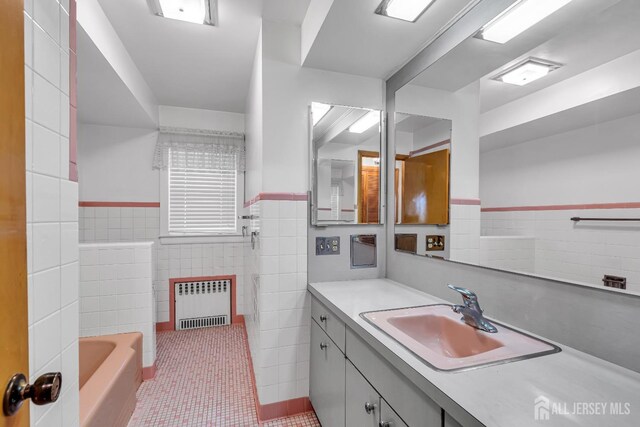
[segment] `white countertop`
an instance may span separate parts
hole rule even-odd
[[[463,425],[483,425],[492,427],[561,426],[605,427],[640,426],[640,374],[560,344],[561,352],[536,358],[460,372],[439,372],[432,369],[394,340],[362,319],[358,314],[369,311],[448,302],[387,279],[364,280],[316,283],[309,284],[309,291],[344,321],[348,327],[362,338],[394,366]],[[534,419],[534,402],[540,395],[551,401],[551,413],[548,421]],[[612,402],[621,402],[623,411],[630,408],[631,415],[611,415]],[[598,404],[597,408],[604,411],[605,415],[581,415],[575,410],[590,411]],[[574,332],[588,334],[589,330]],[[491,319],[490,313],[484,313]]]

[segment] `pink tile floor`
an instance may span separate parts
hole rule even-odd
[[[252,380],[248,360],[243,325],[233,325],[186,331],[161,332],[157,334],[157,371],[154,379],[144,382],[138,391],[138,401],[136,409],[129,423],[129,427],[157,427],[260,426],[256,414]],[[294,416],[265,422],[262,427],[320,427],[314,412]]]

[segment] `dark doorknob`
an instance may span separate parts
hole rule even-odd
[[[13,416],[20,408],[24,400],[29,399],[36,405],[43,405],[57,401],[60,393],[62,378],[61,372],[55,373],[46,373],[37,378],[34,384],[28,384],[25,375],[20,373],[13,376],[8,385],[4,394],[3,405],[3,412],[5,416]]]

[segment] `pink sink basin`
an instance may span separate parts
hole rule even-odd
[[[397,341],[436,370],[455,371],[510,362],[560,352],[559,347],[518,332],[492,321],[498,329],[498,333],[488,333],[469,326],[460,319],[460,315],[453,312],[450,305],[431,305],[426,306],[362,313],[361,317]]]

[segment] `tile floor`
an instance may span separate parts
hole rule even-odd
[[[177,332],[162,332],[157,334],[157,373],[154,379],[143,383],[138,392],[138,403],[128,427],[207,427],[212,426],[239,427],[260,426],[256,414],[252,381],[246,349],[247,345],[242,324],[229,326]],[[269,421],[261,424],[266,427],[320,427],[314,412],[296,416]]]

